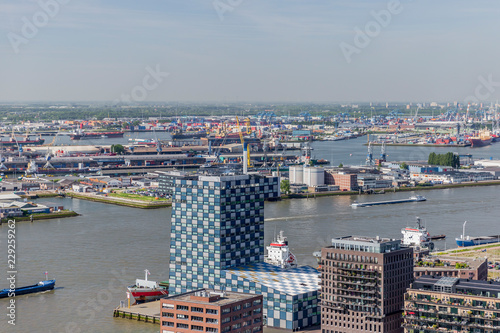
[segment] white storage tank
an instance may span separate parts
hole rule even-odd
[[[304,172],[304,169],[302,165],[298,165],[300,166],[290,166],[289,169],[289,176],[290,184],[304,184],[304,180],[303,176]]]
[[[318,167],[305,167],[303,173],[303,179],[305,184],[311,187],[324,185],[325,181],[324,172],[324,168]]]

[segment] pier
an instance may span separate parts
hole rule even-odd
[[[122,318],[134,320],[141,321],[148,323],[156,324],[160,324],[160,301],[156,301],[134,305],[132,305],[129,307],[126,306],[126,302],[122,301],[120,305],[114,309],[113,316],[117,318]]]

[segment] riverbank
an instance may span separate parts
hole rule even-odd
[[[33,221],[38,220],[43,220],[52,219],[63,218],[79,216],[80,214],[70,210],[64,210],[57,212],[49,213],[33,214]],[[1,223],[5,223],[9,220],[15,220],[16,222],[31,221],[31,215],[27,216],[15,217],[5,218],[1,219]]]
[[[119,197],[115,197],[99,195],[94,193],[85,193],[67,192],[64,194],[68,197],[96,202],[125,206],[134,208],[149,209],[154,209],[170,207],[172,205],[171,202],[164,202],[166,201],[158,202],[148,202]]]
[[[384,192],[370,193],[365,193],[357,191],[344,191],[324,192],[306,193],[283,195],[282,194],[281,199],[304,199],[320,197],[331,196],[359,195],[364,194],[368,195],[375,194],[381,194],[399,192],[417,191],[426,190],[433,190],[468,187],[489,186],[500,185],[500,180],[493,180],[495,181],[475,182],[471,182],[456,184],[442,184],[430,186],[421,186],[409,187],[391,188],[377,189],[377,191],[382,191]]]

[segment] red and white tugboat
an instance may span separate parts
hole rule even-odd
[[[283,235],[283,231],[280,231],[279,235],[275,239],[267,248],[267,255],[265,258],[265,262],[285,269],[297,267],[297,260],[294,254],[289,250],[287,238]]]
[[[146,268],[145,273],[145,279],[136,279],[135,285],[129,286],[128,289],[131,294],[134,298],[137,303],[141,303],[148,302],[160,299],[161,297],[168,296],[168,292],[169,282],[163,282],[149,281],[148,276],[150,273]]]

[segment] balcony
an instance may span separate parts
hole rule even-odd
[[[348,284],[352,285],[369,287],[373,287],[377,286],[377,284],[376,282],[358,281],[353,281],[346,279],[342,279],[338,278],[340,279],[336,279],[337,283]]]
[[[371,294],[373,295],[378,294],[378,290],[374,288],[369,288],[361,287],[355,288],[351,287],[339,286],[339,284],[336,288],[339,290],[343,291],[359,293]]]

